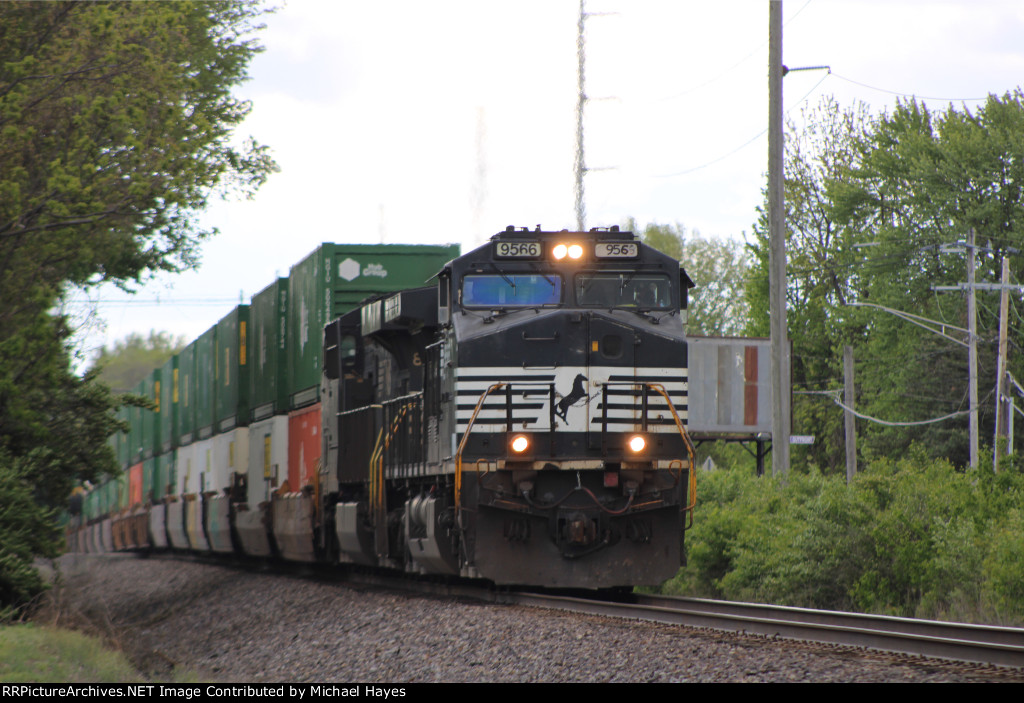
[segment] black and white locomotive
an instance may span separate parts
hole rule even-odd
[[[317,540],[326,558],[423,572],[485,578],[501,584],[597,588],[659,583],[675,574],[683,559],[683,538],[694,500],[693,450],[685,430],[687,405],[687,349],[684,333],[687,292],[693,284],[678,262],[616,227],[583,233],[507,228],[488,243],[446,264],[435,284],[370,300],[327,325],[324,338],[323,417],[323,465],[317,491]]]

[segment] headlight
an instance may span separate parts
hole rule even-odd
[[[555,260],[560,261],[567,257],[573,260],[580,260],[583,256],[584,250],[582,246],[578,244],[572,244],[558,243],[552,249],[552,255]]]
[[[644,451],[646,444],[645,438],[641,435],[634,435],[629,439],[628,444],[631,451],[637,453]]]
[[[520,454],[526,451],[529,447],[529,440],[527,436],[523,435],[517,435],[511,440],[510,446],[513,452]]]

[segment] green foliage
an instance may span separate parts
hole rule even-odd
[[[94,360],[93,367],[98,373],[98,379],[117,393],[128,393],[151,373],[154,368],[159,368],[170,358],[182,350],[188,341],[182,336],[175,338],[168,333],[151,330],[147,338],[137,333],[132,333],[122,340],[116,341],[110,350],[105,346],[101,349]]]
[[[33,494],[31,479],[33,466],[31,459],[13,457],[6,451],[0,448],[0,622],[9,618],[16,613],[13,605],[31,599],[46,587],[32,563],[35,556],[53,557],[57,555],[60,532],[55,523],[53,513],[40,505]]]
[[[687,535],[688,566],[662,588],[665,592],[831,609],[886,613],[904,616],[1019,624],[1024,620],[1024,475],[1016,471],[963,473],[946,461],[931,459],[923,446],[916,445],[900,460],[877,460],[865,468],[848,487],[843,479],[814,472],[791,474],[787,484],[746,471],[720,470],[702,473],[698,480],[698,504],[694,528]]]
[[[17,277],[16,285],[41,287],[52,296],[66,284],[134,281],[150,270],[176,271],[195,262],[197,244],[210,233],[197,229],[194,217],[216,189],[251,194],[275,167],[265,150],[250,139],[242,150],[232,145],[230,135],[248,114],[250,105],[233,97],[230,90],[246,78],[247,65],[259,48],[249,36],[261,11],[250,1],[198,3],[1,3],[0,13],[0,278]]]
[[[263,10],[252,1],[135,3],[114,2],[0,3],[0,301],[0,471],[6,496],[0,508],[29,527],[50,518],[49,509],[63,505],[76,481],[115,472],[114,458],[105,441],[117,424],[111,412],[121,401],[91,373],[80,379],[72,372],[67,345],[71,332],[65,318],[54,313],[68,287],[112,282],[127,286],[156,271],[178,271],[194,263],[200,243],[212,233],[198,228],[194,216],[216,193],[250,195],[276,167],[265,150],[250,139],[244,147],[233,146],[232,133],[249,112],[248,104],[233,97],[230,90],[246,78],[247,65],[259,48],[250,37]],[[33,555],[52,553],[55,535],[42,527],[31,532],[12,530],[2,542],[0,608],[11,607],[39,586],[27,575]]]
[[[649,223],[640,230],[635,220],[629,219],[626,228],[639,233],[645,243],[679,260],[696,286],[690,291],[687,328],[689,334],[725,336],[741,334],[747,324],[748,314],[744,289],[748,265],[746,254],[741,245],[731,240],[703,238],[697,230],[688,234],[683,224],[663,225]]]
[[[787,322],[793,347],[794,433],[816,435],[813,446],[794,449],[794,462],[808,461],[828,472],[839,472],[844,467],[842,413],[827,396],[799,394],[841,389],[843,346],[852,344],[856,362],[857,410],[894,423],[920,421],[965,411],[967,384],[966,349],[881,310],[848,306],[854,302],[868,302],[966,328],[966,305],[961,295],[935,293],[932,286],[962,283],[967,275],[965,254],[944,252],[942,245],[964,240],[973,227],[979,243],[977,280],[998,282],[1001,259],[1011,248],[1024,249],[1024,200],[1021,192],[1024,164],[1024,95],[1018,90],[1001,97],[992,96],[974,112],[950,107],[937,113],[914,101],[898,104],[893,113],[871,117],[860,105],[844,110],[829,98],[788,127],[786,151]],[[956,467],[968,464],[967,417],[962,414],[940,423],[894,427],[858,420],[858,447],[865,458],[900,455],[916,442],[928,448],[930,457],[950,459]],[[748,334],[765,334],[768,317],[768,232],[763,211],[750,244],[753,260],[747,293],[751,312]],[[998,299],[981,291],[978,321],[981,399],[995,384]],[[981,437],[993,436],[991,404],[981,401]],[[1010,346],[1024,344],[1024,332],[1010,327]],[[1010,371],[1021,376],[1024,360],[1011,355]],[[1016,256],[1010,270],[1018,280],[1024,273],[1024,264]]]

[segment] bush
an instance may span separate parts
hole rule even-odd
[[[662,587],[663,592],[821,608],[972,621],[1024,622],[1024,476],[1013,466],[999,473],[958,471],[946,461],[931,459],[918,447],[901,460],[874,460],[848,487],[842,477],[823,476],[815,471],[791,474],[787,485],[768,477],[757,479],[749,471],[719,470],[702,474],[698,480],[698,503],[694,527],[687,535],[688,566]]]
[[[58,554],[60,531],[52,512],[41,507],[34,498],[27,478],[29,463],[14,459],[0,449],[0,621],[7,620],[16,615],[23,606],[45,589],[46,585],[32,564],[36,556],[53,557]]]

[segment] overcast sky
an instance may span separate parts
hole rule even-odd
[[[194,338],[326,240],[343,243],[461,243],[465,251],[508,225],[574,229],[573,160],[575,140],[577,0],[414,1],[289,0],[267,20],[261,39],[267,49],[253,61],[250,80],[237,92],[254,104],[240,132],[270,146],[281,168],[250,202],[216,203],[203,218],[222,233],[204,246],[200,269],[154,280],[131,298],[108,288],[91,293],[98,316],[81,337],[85,353],[134,331],[164,330]],[[588,0],[586,27],[586,164],[587,226],[609,226],[634,216],[639,222],[680,223],[707,236],[741,238],[756,219],[766,167],[768,1]],[[898,98],[916,95],[933,108],[974,106],[989,93],[1003,94],[1021,84],[1024,73],[1024,2],[785,0],[783,62],[791,68],[828,65],[832,70],[794,72],[784,79],[785,109],[793,117],[831,93],[844,107],[862,100],[875,112],[891,108]]]

